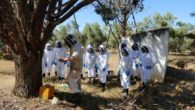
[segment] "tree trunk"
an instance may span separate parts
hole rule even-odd
[[[29,57],[15,56],[15,67],[16,71],[15,80],[15,84],[14,88],[13,93],[18,96],[27,98],[33,96],[37,96],[39,91],[39,89],[42,84],[41,66],[41,54],[39,54],[29,53],[31,54],[27,56]]]
[[[122,37],[126,37],[126,33],[127,23],[127,13],[124,13],[122,16],[122,20],[121,29]]]

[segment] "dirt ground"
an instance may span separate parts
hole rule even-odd
[[[101,109],[118,110],[134,110],[138,109],[139,110],[143,109],[154,110],[158,109],[167,110],[195,110],[195,56],[175,55],[169,55],[168,66],[166,75],[164,83],[152,83],[150,86],[149,93],[145,94],[141,93],[138,94],[137,89],[139,85],[139,82],[135,82],[131,88],[130,86],[130,96],[129,100],[123,100],[123,95],[121,92],[120,84],[118,83],[116,78],[117,64],[118,60],[117,58],[117,54],[111,54],[110,62],[109,60],[110,69],[114,71],[114,75],[110,77],[106,89],[106,91],[102,93],[97,83],[93,85],[87,83],[88,79],[82,80],[82,102],[80,106],[75,106],[75,104],[71,102],[71,95],[68,88],[62,84],[65,82],[56,81],[55,77],[43,80],[44,84],[48,83],[55,86],[55,90],[54,97],[56,97],[60,100],[58,104],[54,105],[51,104],[52,99],[44,100],[38,97],[34,98],[26,99],[14,96],[12,93],[12,89],[14,86],[15,77],[14,79],[14,63],[11,61],[0,60],[0,110],[30,110],[34,109],[39,110],[64,110],[62,109],[69,110],[97,110]],[[181,61],[185,61],[186,66],[182,69],[177,66],[177,62]],[[133,104],[133,99],[137,100]]]

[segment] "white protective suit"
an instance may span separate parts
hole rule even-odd
[[[132,75],[137,76],[138,76],[138,69],[140,65],[139,64],[139,59],[140,51],[138,50],[131,50],[130,53],[132,55],[130,55],[132,58],[132,70],[131,68],[132,72]]]
[[[54,48],[56,56],[56,58],[55,63],[56,61],[56,66],[57,76],[61,78],[64,78],[65,68],[65,64],[68,64],[68,62],[59,62],[58,58],[64,58],[68,57],[66,53],[66,49],[63,45],[62,47],[62,43],[58,41],[56,43],[56,47]],[[58,46],[58,44],[59,42],[60,44],[59,45],[61,46]]]
[[[98,69],[99,79],[101,83],[106,83],[107,82],[108,68],[108,64],[109,54],[106,50],[104,53],[105,54],[99,54],[97,59],[97,63]],[[101,48],[105,48],[104,49],[106,48],[102,45],[98,46]]]
[[[119,54],[118,65],[122,64],[121,63],[121,59],[120,61],[121,58],[121,54],[120,51],[124,48],[125,48],[129,49],[127,47],[127,42],[124,41],[123,40],[119,46]],[[120,66],[118,66],[118,78],[120,78],[120,74],[119,69],[120,71]],[[128,51],[129,51],[130,50],[128,50]]]
[[[87,68],[88,73],[88,77],[95,77],[96,73],[95,75],[96,72],[95,71],[96,60],[97,56],[95,53],[94,51],[94,53],[90,53],[87,51],[86,53],[85,60],[85,64]],[[89,49],[93,49],[94,48],[90,45],[87,46],[87,50]]]
[[[47,43],[44,50],[42,61],[42,73],[46,73],[45,74],[51,73],[52,68],[55,60],[55,56],[56,58],[54,50],[51,48],[51,44],[49,43]],[[49,46],[50,48],[48,51]]]
[[[157,62],[157,60],[155,56],[152,52],[151,48],[149,46],[145,46],[148,48],[149,53],[142,53],[141,52],[140,59],[142,66],[141,76],[141,80],[143,83],[147,83],[150,79],[151,78],[152,70],[154,66]]]
[[[132,63],[132,59],[130,55],[129,50],[126,46],[125,48],[121,49],[120,53],[121,55],[121,57],[119,66],[119,70],[121,77],[120,75],[121,79],[121,85],[124,89],[128,89],[130,85],[130,74],[131,76],[130,70]],[[123,56],[121,52],[123,49],[127,51],[125,52],[128,52],[128,55],[127,56]]]

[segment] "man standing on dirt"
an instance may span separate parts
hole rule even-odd
[[[73,94],[73,102],[77,104],[80,104],[81,94],[81,84],[80,82],[82,70],[83,60],[83,53],[84,51],[80,43],[78,43],[78,42],[73,35],[69,34],[64,40],[65,40],[65,44],[70,48],[70,57],[66,58],[59,58],[60,63],[61,62],[65,62],[70,61],[71,63],[70,72],[67,78],[69,87]]]

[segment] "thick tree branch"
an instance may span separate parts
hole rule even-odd
[[[62,10],[63,7],[66,6],[68,2],[62,3],[63,0],[53,0],[49,2],[49,9],[47,10],[47,13],[51,14],[51,12],[54,13],[57,10],[59,11],[59,10]],[[56,4],[54,5],[54,4]],[[53,6],[51,7],[51,6]],[[58,5],[57,4],[58,4]],[[57,5],[57,6],[56,5]]]
[[[62,0],[58,0],[58,7],[61,7],[59,8],[58,9],[58,13],[60,13],[62,5]]]
[[[29,3],[28,5],[26,1],[22,0],[22,3],[21,3],[21,9],[22,9],[22,12],[24,12],[22,14],[23,15],[26,21],[25,22],[28,27],[27,27],[29,31],[30,30],[31,18],[32,18],[32,14],[34,10],[35,9],[31,10],[31,7],[33,7],[34,8],[34,2],[33,3]],[[32,1],[32,0],[31,1]],[[34,1],[34,0],[33,0]]]
[[[26,56],[27,55],[26,50],[26,45],[24,43],[24,38],[23,40],[24,35],[21,31],[22,29],[20,25],[20,24],[15,16],[14,12],[13,14],[13,9],[11,4],[12,3],[6,0],[0,0],[0,8],[1,6],[0,11],[0,34],[2,38],[5,37],[3,38],[7,37],[7,40],[6,39],[5,42],[7,41],[8,42],[6,43],[11,43],[15,46],[9,48],[11,48],[16,52],[14,53],[22,56]],[[6,14],[5,12],[6,10]]]
[[[30,21],[28,17],[27,19],[27,14],[26,16],[24,12],[26,8],[25,5],[27,5],[23,2],[19,1],[15,2],[12,2],[12,5],[14,8],[15,9],[14,12],[19,23],[20,23],[20,27],[23,29],[21,30],[23,33],[25,37],[30,29],[30,28],[29,25],[30,27],[29,23],[26,22],[29,21]]]
[[[37,6],[36,10],[35,10],[31,25],[31,34],[33,35],[29,35],[29,39],[30,37],[29,42],[30,42],[32,47],[34,48],[32,49],[36,49],[37,48],[37,44],[38,44],[40,40],[40,36],[42,31],[44,18],[45,18],[45,15],[48,4],[49,1],[47,0],[39,0]]]
[[[53,22],[55,20],[54,15],[55,10],[58,0],[51,0],[49,3],[48,9],[46,13],[45,21],[47,21],[47,23],[43,25],[47,25],[49,23]]]
[[[0,33],[0,38],[2,42],[3,43],[8,45],[12,51],[13,52],[16,54],[18,54],[13,43],[13,40],[12,39],[8,39],[7,36],[4,35],[6,34]]]
[[[62,10],[55,16],[53,17],[58,18],[67,12],[78,0],[71,0],[67,2],[66,3],[66,4]]]
[[[55,25],[57,25],[61,23],[67,19],[71,16],[77,11],[83,7],[90,4],[91,3],[95,1],[96,0],[84,0],[79,3],[74,7],[67,12],[64,16],[59,19],[57,19]]]
[[[56,11],[55,10],[58,0],[51,0],[49,3],[49,8],[48,6],[47,14],[51,15],[52,14]]]

